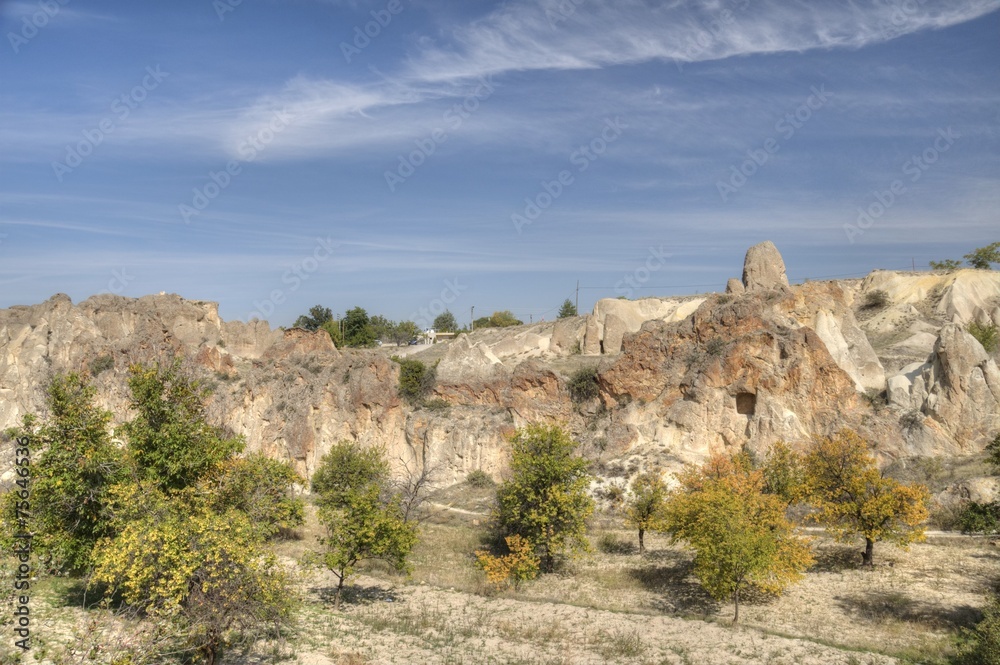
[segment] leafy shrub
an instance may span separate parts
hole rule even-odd
[[[579,404],[598,397],[599,393],[599,388],[596,367],[586,367],[578,370],[571,376],[569,384],[569,389],[572,401]]]
[[[91,375],[96,377],[105,371],[113,368],[115,363],[113,357],[109,354],[94,358],[89,364],[89,368]]]
[[[602,552],[608,554],[615,554],[619,555],[634,554],[636,548],[633,544],[622,539],[613,533],[603,533],[598,540],[598,549]]]
[[[891,300],[887,292],[883,290],[875,290],[866,293],[863,305],[863,309],[880,309],[884,308],[890,304]]]
[[[413,359],[398,359],[400,365],[399,394],[412,403],[419,403],[434,385],[437,366],[429,368],[420,361]]]
[[[966,631],[965,636],[967,642],[962,650],[960,662],[978,665],[1000,665],[1000,599],[995,592],[984,612],[984,618],[970,631]]]
[[[973,320],[966,327],[967,332],[977,339],[983,347],[988,353],[992,353],[997,350],[1000,339],[1000,331],[996,324],[981,324]]]
[[[962,265],[960,261],[952,259],[948,259],[940,261],[930,261],[929,264],[932,270],[944,272],[952,272],[959,269]]]
[[[539,571],[540,560],[534,553],[534,545],[529,541],[519,535],[515,534],[505,538],[509,553],[502,556],[496,556],[484,550],[475,551],[476,566],[485,572],[487,581],[496,591],[512,588],[517,589],[523,581],[528,581],[536,578]]]
[[[963,533],[995,534],[1000,533],[1000,502],[981,503],[975,502],[969,502],[962,511],[958,520],[958,525]]]
[[[491,476],[481,469],[475,469],[468,474],[465,481],[471,486],[477,488],[487,488],[495,486],[495,482]]]

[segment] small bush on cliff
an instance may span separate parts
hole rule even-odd
[[[427,394],[433,386],[436,374],[436,366],[428,367],[419,360],[411,359],[398,360],[400,365],[399,394],[412,404],[419,404]]]
[[[476,488],[486,488],[495,486],[495,482],[491,476],[481,469],[475,469],[466,476],[466,481],[469,485]]]
[[[883,290],[876,290],[866,293],[863,306],[866,309],[880,309],[884,308],[890,304],[891,300],[888,293]]]
[[[968,324],[966,329],[983,347],[988,353],[992,353],[996,351],[1000,342],[1000,331],[996,324],[980,324],[979,322],[973,321]]]
[[[596,367],[587,367],[577,370],[571,377],[569,383],[569,389],[571,398],[573,402],[578,404],[583,403],[595,398],[599,396],[599,387],[597,377],[597,371]]]

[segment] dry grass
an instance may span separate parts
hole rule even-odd
[[[937,538],[904,552],[881,544],[876,548],[876,569],[861,570],[858,548],[816,538],[817,563],[804,580],[779,598],[758,599],[741,607],[741,626],[731,626],[732,606],[711,600],[691,573],[691,554],[655,533],[646,535],[647,553],[638,555],[635,532],[608,527],[591,533],[594,552],[516,590],[490,595],[470,554],[482,544],[485,533],[480,495],[438,496],[427,509],[409,578],[372,565],[353,578],[341,612],[334,613],[330,599],[334,578],[323,569],[301,568],[305,601],[299,612],[298,628],[285,648],[259,653],[252,663],[295,662],[305,665],[370,665],[386,663],[477,664],[483,663],[562,664],[633,663],[643,665],[698,663],[839,663],[942,662],[961,627],[975,624],[989,584],[995,579],[1000,552],[986,540],[961,537]],[[64,581],[49,581],[40,586],[36,604],[50,644],[72,633],[72,625],[86,612],[73,606],[74,589]],[[319,526],[311,509],[299,538],[276,544],[277,553],[292,566],[318,547]]]

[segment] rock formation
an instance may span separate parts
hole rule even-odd
[[[764,290],[789,286],[784,261],[776,246],[770,241],[765,241],[749,248],[745,257],[742,279],[742,283],[747,291]]]
[[[102,294],[75,305],[61,294],[41,304],[0,310],[0,430],[16,424],[24,413],[43,411],[45,383],[55,374],[72,371],[89,373],[104,407],[127,418],[126,380],[128,364],[181,357],[189,369],[215,388],[209,409],[213,418],[246,437],[249,448],[291,461],[307,477],[332,444],[343,438],[384,447],[400,471],[430,465],[440,486],[459,481],[476,468],[498,475],[506,463],[506,436],[529,422],[565,423],[585,447],[636,469],[651,464],[670,469],[701,460],[713,450],[764,449],[779,438],[799,445],[814,435],[850,425],[877,442],[882,459],[976,453],[1000,427],[1000,371],[995,360],[964,328],[970,321],[993,322],[1000,318],[1000,273],[964,270],[949,274],[874,272],[865,279],[788,285],[782,258],[771,242],[748,250],[742,282],[730,280],[725,295],[599,300],[590,315],[509,328],[482,330],[423,350],[399,349],[436,368],[437,378],[427,406],[411,405],[398,397],[399,365],[388,357],[394,350],[337,350],[324,332],[272,330],[266,322],[222,322],[216,304],[166,295],[132,299]],[[582,366],[597,366],[600,397],[580,405],[569,399],[568,376]]]

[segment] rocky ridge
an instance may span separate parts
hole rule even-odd
[[[590,315],[508,329],[478,331],[413,355],[437,366],[437,381],[427,406],[412,406],[397,396],[398,365],[389,358],[390,350],[336,350],[325,333],[272,329],[264,322],[223,322],[216,304],[166,295],[130,299],[103,294],[76,304],[60,294],[41,304],[0,310],[0,429],[15,425],[23,414],[43,409],[45,384],[56,373],[72,371],[91,373],[103,405],[121,416],[127,413],[125,382],[129,363],[179,357],[213,387],[212,416],[247,438],[249,448],[293,461],[301,474],[309,476],[328,447],[342,438],[383,446],[401,470],[430,466],[438,486],[460,481],[474,468],[498,475],[505,465],[505,439],[515,428],[534,421],[565,423],[603,467],[633,470],[653,465],[669,469],[700,460],[711,451],[747,447],[762,451],[777,439],[798,443],[848,425],[874,440],[884,461],[917,456],[951,456],[976,454],[1000,427],[1000,374],[996,360],[964,328],[971,321],[1000,324],[1000,274],[966,269],[947,274],[876,271],[864,279],[789,285],[781,256],[770,242],[748,250],[742,280],[730,280],[725,293],[691,297],[600,300]],[[567,384],[574,370],[596,367],[600,396],[582,405],[571,401]],[[885,293],[874,307],[871,292]]]

